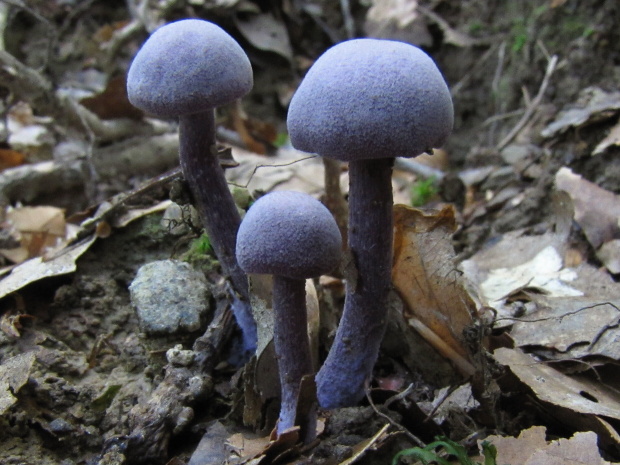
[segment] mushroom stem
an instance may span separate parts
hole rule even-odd
[[[281,387],[281,407],[277,431],[279,435],[296,424],[296,413],[301,381],[304,376],[312,373],[312,364],[309,343],[307,336],[307,322],[305,280],[297,279],[274,275],[273,281],[274,337],[275,351],[277,355]],[[316,424],[316,408],[312,408],[306,418],[300,418],[301,437],[306,444],[310,442],[315,438]]]
[[[316,378],[319,404],[324,408],[336,408],[356,405],[364,396],[366,381],[370,378],[385,330],[387,318],[387,303],[391,282],[393,235],[393,199],[391,179],[393,158],[352,161],[349,164],[349,246],[355,269],[347,278],[345,306],[335,339],[327,358]]]
[[[257,331],[250,304],[247,276],[239,266],[235,254],[237,232],[241,221],[237,208],[231,195],[222,169],[215,151],[215,130],[214,109],[202,112],[179,116],[180,162],[183,173],[196,202],[197,209],[212,246],[225,274],[229,275],[233,286],[240,296],[240,302],[235,302],[233,310],[237,323],[242,328],[244,348],[249,351],[255,350],[257,342]]]

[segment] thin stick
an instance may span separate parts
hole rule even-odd
[[[393,419],[388,415],[380,411],[374,403],[371,397],[368,388],[366,391],[366,396],[369,403],[374,412],[389,422],[393,426],[405,434],[419,447],[426,447],[426,444],[402,425]]]
[[[530,105],[526,108],[525,112],[519,121],[507,135],[497,144],[496,149],[501,150],[509,144],[525,126],[530,119],[541,102],[545,92],[549,84],[551,76],[554,72],[557,65],[558,59],[558,55],[553,55],[549,61],[546,70],[543,80],[536,96],[532,101]]]

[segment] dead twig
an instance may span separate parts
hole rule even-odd
[[[450,92],[453,99],[459,94],[463,87],[465,87],[476,73],[481,69],[488,59],[493,56],[499,45],[495,45],[490,47],[474,65],[470,69],[455,85],[451,87]]]
[[[129,136],[152,134],[153,130],[152,126],[143,122],[137,122],[127,119],[104,121],[77,102],[56,92],[51,82],[39,72],[25,65],[8,52],[0,49],[0,80],[6,88],[19,99],[28,103],[40,113],[48,115],[60,121],[65,121],[71,126],[83,131],[87,131],[100,141],[113,141]]]
[[[527,107],[523,115],[519,121],[507,135],[497,144],[496,149],[499,151],[506,147],[519,133],[526,125],[540,104],[543,98],[552,76],[556,68],[558,61],[558,55],[553,55],[550,59],[547,66],[544,77],[540,86],[537,94],[535,97]]]
[[[402,425],[393,419],[388,415],[380,411],[374,403],[371,397],[368,389],[366,389],[366,396],[369,404],[376,414],[383,418],[400,431],[404,433],[411,441],[419,447],[426,447],[426,444]]]
[[[340,0],[341,10],[342,11],[344,27],[347,34],[347,39],[352,39],[355,35],[355,26],[351,11],[350,0]]]

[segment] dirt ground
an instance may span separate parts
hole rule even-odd
[[[156,25],[186,17],[200,17],[220,24],[238,40],[252,61],[256,86],[242,104],[219,111],[220,139],[231,146],[242,167],[284,163],[286,104],[309,66],[329,46],[348,37],[377,36],[418,43],[436,60],[452,91],[456,126],[447,144],[429,163],[441,176],[423,199],[424,210],[455,205],[455,226],[446,241],[455,251],[449,259],[452,269],[514,233],[539,239],[560,230],[561,216],[553,193],[562,167],[614,195],[620,193],[620,136],[613,136],[620,112],[620,30],[620,6],[616,0],[474,1],[278,1],[0,1],[3,43],[0,49],[0,104],[6,124],[0,129],[0,160],[7,171],[0,175],[3,205],[52,206],[63,208],[68,222],[96,241],[75,259],[75,270],[27,282],[0,293],[0,464],[186,464],[247,463],[386,464],[400,451],[445,436],[475,455],[478,441],[493,436],[515,436],[535,425],[546,426],[546,441],[572,437],[578,431],[596,431],[600,463],[620,461],[617,370],[618,357],[596,354],[563,359],[562,376],[577,374],[600,380],[613,393],[610,410],[591,414],[551,402],[492,353],[496,348],[522,346],[506,342],[517,328],[485,319],[487,308],[478,301],[469,337],[464,337],[477,375],[467,378],[407,325],[407,301],[402,293],[391,296],[391,319],[368,398],[358,407],[320,413],[320,439],[306,448],[284,440],[266,445],[278,411],[277,384],[270,347],[247,364],[239,364],[239,332],[231,318],[228,297],[217,262],[197,242],[196,227],[174,232],[171,221],[162,220],[174,174],[159,183],[151,178],[176,166],[175,123],[151,121],[124,102],[124,76],[134,54]],[[208,317],[198,331],[156,337],[142,332],[128,289],[141,265],[170,258],[185,260],[206,274],[209,288]],[[615,302],[617,273],[599,252],[603,242],[619,239],[617,221],[610,238],[594,243],[587,227],[569,215],[563,260],[597,269],[598,302]],[[337,276],[315,282],[321,318],[317,351],[321,358],[326,355],[343,301],[343,282]],[[256,172],[256,177],[279,187],[311,186],[314,172],[301,166],[285,181],[268,181],[280,171],[268,167]],[[419,186],[424,177],[398,165],[395,174],[396,198],[409,203],[411,186]],[[467,384],[470,394],[437,417],[441,399]],[[545,343],[533,341],[524,352],[555,361]],[[563,110],[576,107],[589,110],[587,117],[562,124]],[[508,249],[498,260],[507,268],[518,265],[518,251]],[[44,176],[23,169],[51,161],[56,165]],[[110,214],[95,211],[108,198],[129,193],[130,199],[114,197]],[[16,126],[39,133],[18,140]],[[138,210],[137,219],[123,222],[118,217]],[[515,298],[524,308],[539,297]],[[97,228],[83,226],[86,218],[96,218]],[[183,349],[193,356],[192,362],[183,362]],[[307,191],[322,195],[319,182]],[[131,191],[146,181],[146,191]],[[140,210],[158,205],[153,213]]]

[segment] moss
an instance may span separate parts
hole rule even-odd
[[[413,207],[419,207],[424,205],[430,201],[432,197],[436,195],[438,191],[434,176],[423,180],[416,181],[411,187],[411,203]]]
[[[188,250],[181,256],[181,260],[191,264],[201,269],[206,272],[212,270],[220,265],[214,254],[209,237],[204,233],[197,238],[192,240],[189,245]]]

